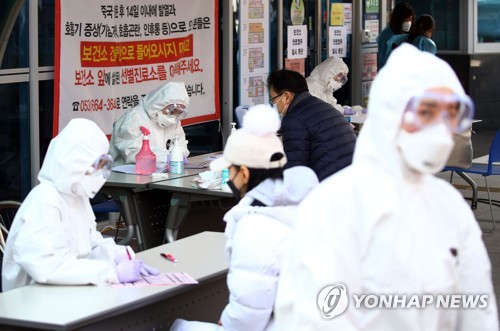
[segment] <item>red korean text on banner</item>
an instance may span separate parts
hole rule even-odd
[[[172,0],[167,3],[160,0],[153,0],[139,4],[133,0],[115,0],[112,4],[98,0],[56,0],[56,43],[54,103],[54,136],[74,117],[88,118],[97,123],[106,134],[111,134],[113,124],[125,111],[136,106],[144,95],[168,81],[183,81],[190,97],[189,115],[181,124],[186,125],[220,119],[218,68],[218,0],[192,0],[188,3],[180,0]]]

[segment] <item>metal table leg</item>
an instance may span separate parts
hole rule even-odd
[[[188,213],[190,207],[190,203],[191,195],[187,193],[176,193],[178,192],[172,194],[170,205],[166,222],[165,236],[164,241],[170,243],[176,240],[178,233],[180,227]]]
[[[456,173],[461,177],[471,186],[472,190],[472,197],[471,208],[472,210],[476,210],[477,208],[477,185],[472,178],[465,173],[459,172]]]

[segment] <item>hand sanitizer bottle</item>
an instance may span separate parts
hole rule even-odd
[[[229,179],[229,169],[223,169],[221,173],[221,189],[225,191],[228,191],[228,187],[227,182]]]
[[[141,125],[140,129],[144,136],[142,145],[141,149],[138,153],[135,158],[135,166],[137,174],[146,175],[151,175],[156,169],[156,155],[152,152],[150,148],[149,137],[150,131],[145,127]]]
[[[172,174],[176,174],[180,175],[184,174],[184,159],[182,149],[179,145],[179,140],[177,136],[174,139],[172,148],[170,154],[170,173]]]
[[[230,134],[234,133],[237,129],[236,128],[236,124],[237,123],[233,122],[231,124],[231,129]]]

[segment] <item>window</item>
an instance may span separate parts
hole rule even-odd
[[[500,42],[500,0],[478,0],[477,7],[477,39],[478,43],[491,43]]]
[[[474,3],[475,8],[474,13],[474,53],[487,52],[500,52],[500,0],[476,0]]]

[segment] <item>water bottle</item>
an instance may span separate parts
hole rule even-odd
[[[172,148],[170,154],[170,173],[172,174],[183,175],[184,173],[184,159],[182,150],[180,146],[179,145],[179,141],[177,135],[174,139]]]

